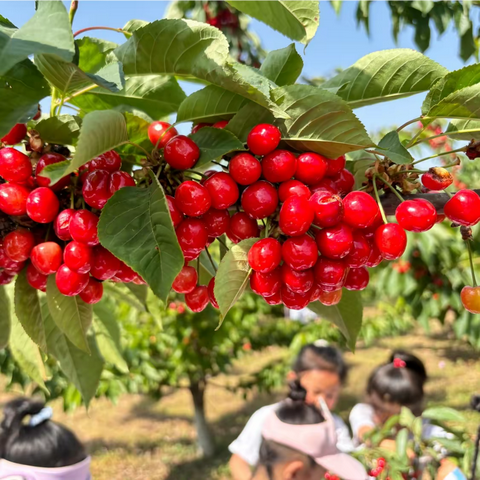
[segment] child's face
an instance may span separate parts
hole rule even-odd
[[[330,410],[334,409],[338,401],[341,391],[342,386],[338,374],[329,371],[321,370],[312,370],[303,372],[299,375],[300,383],[307,392],[306,403],[314,405],[318,405],[319,398],[322,397]]]
[[[369,397],[369,402],[372,407],[374,411],[374,422],[378,425],[382,425],[390,418],[395,415],[400,414],[402,406],[400,404],[387,402],[381,399],[376,393],[372,393]]]

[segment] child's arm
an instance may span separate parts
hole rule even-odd
[[[457,466],[452,462],[447,459],[441,461],[441,465],[437,472],[435,480],[466,480],[465,476]]]
[[[362,443],[366,434],[375,428],[375,423],[373,419],[374,414],[373,409],[370,405],[366,404],[357,404],[351,411],[349,419],[354,439],[358,445],[359,444]]]

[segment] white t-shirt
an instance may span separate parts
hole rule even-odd
[[[270,413],[278,408],[280,403],[265,406],[256,411],[251,417],[237,439],[232,442],[229,446],[229,451],[233,454],[237,454],[250,465],[254,466],[258,463],[259,457],[259,452],[262,440],[261,432],[263,424]],[[354,446],[348,428],[341,418],[332,414],[335,423],[337,438],[337,448],[343,452],[348,453],[354,450]]]

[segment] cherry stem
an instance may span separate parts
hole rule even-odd
[[[407,148],[411,148],[421,143],[437,138],[444,136],[446,136],[446,133],[442,133],[432,136],[423,138],[416,141],[416,137],[415,137],[410,141],[415,143],[408,144]],[[476,132],[479,130],[477,129],[473,130],[472,131],[472,132]]]
[[[153,151],[158,151],[158,147],[162,139],[168,131],[175,127],[173,126],[175,125],[170,125],[161,135],[159,138],[156,143]]]
[[[376,182],[374,177],[374,180],[373,185],[376,199],[379,206],[380,212],[383,220],[386,225],[388,222],[385,213],[384,209],[379,196],[377,187]]]
[[[186,172],[197,175],[205,179],[206,178],[208,178],[207,175],[204,174],[196,171],[194,170],[187,169],[183,171]]]
[[[151,156],[149,152],[141,146],[133,142],[129,141],[127,143],[143,151],[149,160],[150,158],[151,160]]]
[[[208,257],[213,268],[215,272],[216,274],[217,272],[217,268],[214,262],[208,249],[208,247],[206,247],[205,250]]]
[[[470,240],[465,240],[466,243],[469,256],[470,265],[472,277],[473,287],[476,287],[477,285],[475,273],[474,268],[473,259],[473,255],[471,247]]]
[[[226,243],[219,237],[217,237],[217,241],[218,240],[220,244],[222,244],[224,248],[228,251],[229,251],[229,249]]]
[[[401,202],[405,201],[404,199],[396,189],[387,181],[377,174],[373,176],[377,178],[380,180],[388,186]]]
[[[197,267],[196,265],[197,275],[199,279],[200,277],[200,257],[198,257],[197,260]]]
[[[422,120],[423,117],[417,117],[405,123],[396,129],[397,132],[399,132],[406,127],[418,121]]]
[[[412,146],[416,144],[415,142],[419,137],[425,130],[427,127],[428,126],[423,126],[423,128],[419,129],[419,130],[416,135],[412,138],[406,147],[407,149],[412,147]]]
[[[105,30],[114,31],[119,33],[123,33],[123,34],[128,36],[132,36],[132,33],[126,31],[120,28],[116,28],[100,26],[96,26],[94,27],[90,27],[82,29],[78,31],[73,34],[73,38],[85,32],[95,30]]]
[[[414,165],[425,161],[431,159],[450,154],[458,152],[465,152],[466,148],[467,147],[462,147],[457,149],[449,151],[441,152],[428,157],[423,158],[412,163],[411,165]]]

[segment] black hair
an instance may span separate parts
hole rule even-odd
[[[341,351],[335,347],[329,346],[317,346],[314,344],[308,344],[301,349],[292,367],[293,371],[298,374],[311,370],[323,370],[337,373],[342,383],[345,383],[347,376],[348,370]]]
[[[25,465],[48,468],[62,467],[73,465],[82,461],[87,457],[84,447],[72,431],[61,425],[50,420],[44,421],[38,425],[32,426],[23,423],[25,417],[38,414],[45,406],[42,401],[25,398],[18,398],[7,403],[4,409],[4,417],[0,425],[0,458],[16,463]]]
[[[423,409],[424,391],[424,385],[427,380],[427,375],[425,367],[422,361],[417,357],[400,349],[392,353],[389,362],[376,368],[372,373],[368,381],[367,388],[367,393],[370,395],[374,393],[383,401],[397,404],[408,407],[416,415],[420,415]]]

